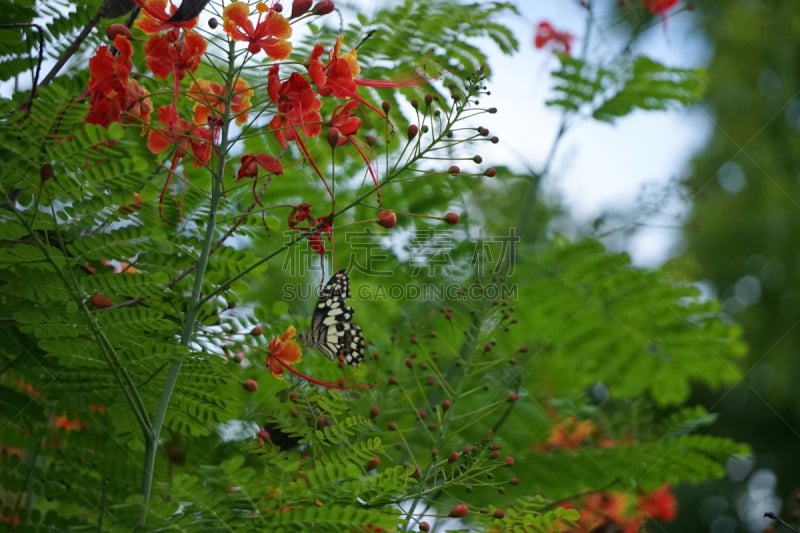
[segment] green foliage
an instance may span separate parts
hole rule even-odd
[[[692,104],[698,101],[703,95],[706,83],[703,70],[668,67],[642,55],[627,64],[610,69],[564,54],[559,54],[561,68],[551,74],[557,80],[553,89],[555,96],[546,103],[551,106],[559,107],[568,112],[590,115],[596,120],[611,122],[638,109],[647,111],[664,110],[672,106]]]
[[[475,274],[469,211],[453,231],[452,268],[445,277],[429,265],[399,268],[412,246],[435,246],[450,201],[477,210],[468,200],[504,187],[446,169],[463,143],[490,142],[471,122],[485,93],[487,41],[510,54],[518,45],[498,15],[516,12],[509,3],[464,6],[454,2],[406,2],[347,27],[344,40],[352,46],[372,28],[377,31],[358,51],[375,62],[361,73],[369,79],[394,79],[397,70],[427,74],[430,84],[368,90],[364,101],[377,109],[387,100],[391,123],[364,105],[364,130],[377,137],[373,143],[332,147],[323,134],[281,147],[266,122],[277,110],[265,92],[262,65],[241,72],[251,81],[259,111],[241,130],[223,127],[209,163],[192,167],[185,144],[154,157],[145,143],[150,124],[88,125],[83,70],[40,89],[30,108],[18,109],[27,94],[5,101],[0,153],[9,170],[0,177],[0,405],[5,412],[0,449],[0,510],[31,529],[349,531],[416,529],[422,520],[446,520],[452,504],[465,504],[470,512],[457,526],[514,531],[550,531],[575,525],[579,513],[559,506],[567,497],[611,487],[637,494],[668,483],[695,482],[721,475],[724,460],[747,449],[727,439],[690,434],[714,417],[698,407],[666,410],[686,401],[692,383],[715,387],[738,378],[732,362],[743,353],[738,329],[722,320],[717,304],[664,274],[633,268],[625,255],[607,253],[596,241],[553,241],[523,257],[511,255],[493,276]],[[407,287],[446,281],[457,289],[435,304],[354,297],[351,301],[369,341],[368,356],[359,368],[344,368],[309,353],[280,375],[270,365],[280,352],[268,344],[311,315],[314,297],[285,296],[294,258],[280,255],[295,252],[323,261],[306,241],[317,221],[300,231],[291,217],[304,201],[313,206],[313,220],[323,222],[328,211],[336,229],[320,240],[343,264],[348,251],[370,250],[387,260],[387,277],[354,275],[354,289],[385,290],[388,282]],[[600,71],[592,79],[577,62],[562,72],[564,107],[577,111],[603,92],[611,95],[592,111],[603,120],[696,97],[688,73],[641,60],[624,72]],[[218,34],[208,33],[217,60],[196,73],[228,84],[240,72],[228,66],[243,57]],[[388,247],[374,221],[378,210],[390,208],[401,215],[400,229],[418,233],[406,246]],[[242,153],[280,154],[284,174],[239,178]],[[55,11],[49,33],[65,38],[90,21],[93,4],[63,14]],[[159,82],[137,71],[137,80],[154,84],[154,106],[167,105],[193,80]],[[295,47],[302,62],[317,42],[333,47],[334,34],[313,26],[311,35]],[[572,443],[555,438],[577,420],[594,428]],[[585,391],[600,381],[615,401],[594,402]],[[326,100],[321,112],[325,122],[339,103]],[[4,62],[2,76],[19,75],[18,65]],[[363,167],[381,154],[374,175]],[[607,79],[624,80],[609,94]],[[181,101],[186,117],[195,103]]]

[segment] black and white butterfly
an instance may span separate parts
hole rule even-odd
[[[357,365],[364,357],[363,350],[364,346],[362,330],[353,320],[354,310],[346,304],[344,300],[351,297],[348,271],[343,269],[333,275],[321,292],[312,317],[310,332],[300,334],[299,338],[309,346],[318,350],[333,360],[337,360],[350,365]]]

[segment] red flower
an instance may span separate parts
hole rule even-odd
[[[258,167],[260,166],[269,173],[278,175],[283,174],[283,169],[279,160],[272,156],[264,154],[244,154],[241,159],[241,166],[237,174],[237,180],[247,177],[252,177],[254,178],[258,176]]]
[[[206,50],[206,41],[202,36],[194,32],[184,32],[181,39],[175,29],[163,34],[152,35],[148,40],[145,46],[146,61],[148,66],[156,76],[165,79],[174,71],[176,82],[184,78],[187,70],[193,73],[197,70],[201,59]]]
[[[337,128],[342,137],[339,139],[338,144],[343,145],[352,140],[352,136],[357,133],[362,121],[359,117],[352,116],[359,103],[355,99],[336,107],[333,111],[332,117],[330,121],[330,126]]]
[[[102,125],[106,127],[115,122],[121,123],[124,116],[141,120],[144,124],[148,123],[152,108],[148,93],[134,80],[129,79],[132,68],[131,58],[133,51],[130,41],[123,35],[118,35],[114,40],[114,46],[118,51],[118,55],[113,55],[107,46],[101,46],[89,62],[90,75],[87,92],[91,95],[89,104],[90,108],[86,119],[86,123]]]
[[[277,112],[271,121],[269,125],[278,141],[283,147],[287,147],[287,141],[297,140],[297,128],[301,129],[308,137],[317,137],[321,132],[321,125],[322,117],[319,111],[322,104],[307,79],[294,71],[286,81],[281,82],[278,76],[279,67],[276,63],[270,68],[268,76],[268,91],[271,101],[277,105]]]
[[[310,56],[308,70],[310,78],[317,85],[320,96],[327,96],[332,95],[339,98],[352,98],[356,96],[358,90],[356,79],[361,70],[357,60],[357,50],[353,49],[348,54],[341,54],[340,49],[343,42],[343,36],[340,36],[329,55],[327,66],[323,64],[320,58],[324,52],[324,48],[319,44],[315,45]]]
[[[679,0],[641,0],[641,4],[646,7],[651,14],[665,17],[667,12],[679,4]]]
[[[665,32],[666,30],[668,11],[675,7],[679,4],[679,0],[641,0],[641,4],[646,7],[650,14],[661,17]]]
[[[556,49],[560,48],[565,54],[569,55],[574,36],[568,32],[555,30],[553,26],[547,21],[541,21],[537,27],[536,34],[534,40],[534,44],[537,49],[541,49],[550,44],[552,49]]]
[[[293,207],[288,219],[289,228],[307,232],[307,238],[309,239],[310,247],[321,255],[325,253],[324,241],[321,236],[325,235],[330,242],[333,232],[332,225],[333,221],[330,215],[322,216],[315,219],[311,214],[311,204],[307,203],[303,203]],[[308,221],[308,226],[298,226],[302,221]]]
[[[326,66],[321,59],[325,49],[319,44],[315,45],[309,58],[308,67],[309,76],[318,89],[320,96],[333,96],[339,98],[351,98],[359,101],[383,117],[386,117],[384,113],[364,100],[358,95],[358,85],[380,88],[393,88],[413,86],[418,85],[424,78],[418,75],[402,81],[392,80],[374,80],[357,77],[361,70],[357,60],[357,50],[353,49],[348,53],[341,53],[341,48],[344,36],[340,36],[328,56],[328,62]]]
[[[639,509],[648,516],[646,518],[668,522],[673,520],[677,513],[675,496],[670,490],[668,484],[664,484],[658,489],[648,494],[639,496]]]
[[[210,161],[212,142],[211,133],[207,128],[191,123],[180,117],[174,105],[169,105],[158,108],[158,120],[167,126],[166,128],[153,128],[148,135],[147,144],[149,151],[158,154],[177,144],[175,160],[184,158],[190,151],[194,157],[194,165],[198,167],[202,166]]]
[[[148,136],[147,145],[149,150],[157,155],[171,147],[176,146],[167,177],[159,198],[159,212],[174,170],[179,160],[186,157],[190,151],[193,156],[193,163],[197,168],[207,164],[211,157],[212,141],[212,135],[209,129],[189,122],[179,116],[174,104],[160,107],[158,111],[158,120],[167,126],[164,128],[152,128]],[[182,202],[177,202],[179,209]]]
[[[217,83],[204,80],[198,80],[192,84],[187,94],[197,101],[194,106],[194,123],[199,124],[206,124],[212,112],[224,113],[228,95],[228,88]],[[230,111],[236,115],[236,124],[241,125],[247,121],[249,115],[246,111],[250,110],[253,91],[243,78],[236,81],[230,103]]]
[[[287,19],[260,1],[256,6],[258,13],[258,20],[255,26],[249,19],[249,9],[247,3],[237,1],[228,5],[223,11],[224,30],[235,40],[249,42],[248,49],[252,54],[256,54],[260,50],[265,52],[268,57],[275,60],[281,60],[286,58],[291,54],[292,44],[286,40],[292,35],[292,29]]]

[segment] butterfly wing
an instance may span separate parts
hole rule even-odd
[[[350,298],[349,274],[344,270],[339,270],[328,282],[321,292],[312,317],[310,333],[306,338],[311,346],[324,354],[332,360],[338,360],[347,364],[356,365],[363,359],[363,334],[361,328],[353,322],[354,310],[345,304],[345,299]]]

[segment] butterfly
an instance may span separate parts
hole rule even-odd
[[[345,304],[345,300],[351,296],[348,272],[343,269],[333,275],[321,292],[311,320],[311,327],[309,332],[300,334],[299,338],[309,346],[320,351],[332,360],[337,360],[350,365],[357,365],[364,357],[363,350],[364,346],[362,329],[352,321],[354,313],[353,309]]]

